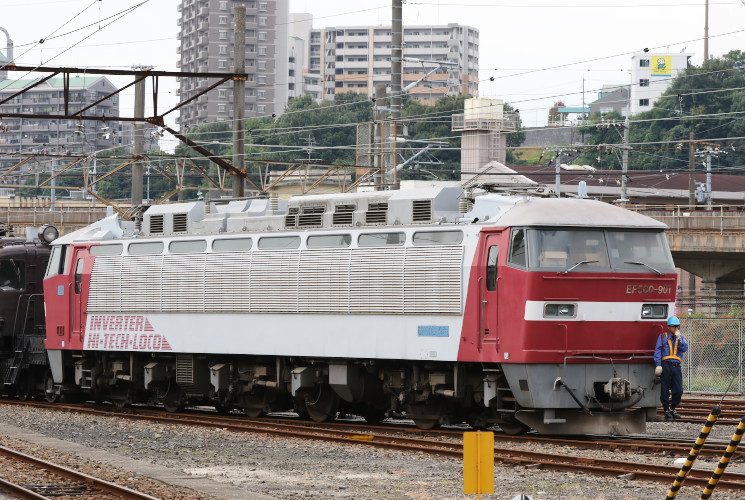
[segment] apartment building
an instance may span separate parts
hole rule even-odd
[[[181,0],[177,8],[179,12],[178,23],[180,27],[179,67],[181,71],[200,72],[232,72],[234,67],[234,6],[241,5],[246,6],[246,72],[248,76],[246,83],[245,116],[250,118],[282,113],[288,99],[288,38],[289,0]],[[179,126],[182,132],[199,125],[233,118],[233,82],[229,81],[180,108]],[[207,79],[186,77],[180,79],[178,91],[182,102],[194,96],[216,82]]]
[[[86,116],[101,116],[101,121],[81,120],[65,120],[38,118],[2,118],[0,129],[0,170],[12,166],[23,159],[22,155],[31,153],[70,154],[82,154],[113,147],[118,144],[116,131],[120,123],[107,121],[104,117],[119,116],[119,96],[114,96],[85,111]],[[64,78],[52,78],[0,105],[0,115],[15,113],[29,113],[39,115],[55,115],[64,114]],[[82,76],[69,78],[69,107],[72,112],[86,107],[118,89],[105,77]],[[0,80],[0,101],[37,82],[39,78],[15,80],[9,79]]]
[[[630,103],[629,104],[630,111],[629,115],[632,116],[642,112],[651,110],[653,105],[670,86],[675,78],[688,67],[689,59],[694,55],[690,53],[653,53],[644,52],[632,54]]]
[[[323,98],[332,99],[335,94],[352,91],[373,96],[377,84],[391,85],[391,27],[343,26],[309,30],[307,35],[309,55],[306,70],[308,74],[322,75],[323,79]],[[448,25],[404,26],[403,43],[403,57],[429,61],[455,63],[441,69],[408,91],[412,97],[423,101],[432,102],[446,95],[458,94],[477,95],[479,62],[479,31],[472,27],[455,24]],[[422,63],[405,61],[403,65],[403,87],[417,81],[438,64],[429,62]]]

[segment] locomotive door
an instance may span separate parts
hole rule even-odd
[[[484,250],[483,262],[485,263],[484,270],[481,281],[482,302],[481,307],[481,329],[482,343],[485,345],[496,345],[498,336],[498,294],[499,268],[498,264],[500,247],[499,249],[501,234],[491,234],[486,237],[486,244]]]
[[[71,307],[71,342],[80,342],[82,346],[85,325],[84,308],[86,302],[87,292],[84,287],[83,281],[85,264],[89,256],[88,248],[77,248],[73,256],[73,269],[74,269],[71,298],[72,302]]]

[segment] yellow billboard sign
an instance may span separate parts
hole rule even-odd
[[[672,76],[672,56],[665,56],[655,55],[651,57],[651,72],[652,76]]]

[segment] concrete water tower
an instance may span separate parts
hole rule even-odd
[[[5,35],[7,43],[6,44],[6,49],[5,53],[0,52],[0,68],[2,68],[8,63],[13,63],[13,42],[10,37],[8,31],[1,27],[0,26],[0,31],[2,31]],[[4,80],[7,79],[7,69],[0,69],[0,80]]]
[[[517,129],[517,118],[515,112],[504,112],[504,101],[500,99],[484,98],[479,98],[466,99],[464,103],[464,114],[452,114],[452,131],[461,132],[461,180],[466,182],[481,172],[490,162],[494,161],[504,164],[506,157],[506,134]]]

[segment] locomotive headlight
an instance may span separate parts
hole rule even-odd
[[[47,244],[51,243],[53,241],[59,237],[59,231],[54,226],[48,225],[44,225],[39,228],[39,239],[43,242]]]
[[[667,312],[668,308],[667,304],[644,304],[642,308],[641,317],[643,319],[663,319],[667,318]]]
[[[545,304],[544,309],[544,317],[555,317],[572,318],[576,316],[576,304],[558,304],[554,303],[552,304]]]

